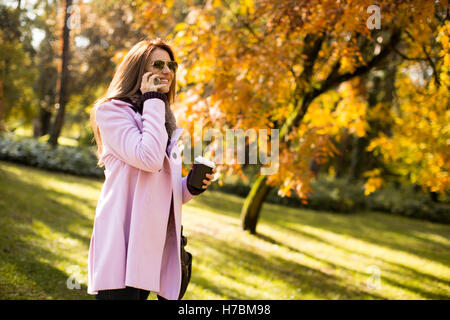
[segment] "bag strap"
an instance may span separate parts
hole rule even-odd
[[[186,238],[183,234],[183,225],[181,225],[181,244],[183,247],[186,246],[187,242],[187,236]]]

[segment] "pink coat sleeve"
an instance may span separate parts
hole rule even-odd
[[[117,105],[110,101],[101,104],[95,111],[95,118],[100,131],[101,136],[104,146],[113,154],[118,158],[130,165],[142,170],[150,172],[157,172],[162,168],[168,139],[168,135],[165,126],[165,105],[162,99],[156,98],[152,98],[144,101],[142,118],[143,120],[143,129],[141,133],[135,121],[126,108],[130,108],[127,106]]]
[[[183,204],[187,202],[192,199],[194,195],[190,193],[188,188],[187,187],[187,177],[189,176],[186,176],[182,178],[182,204]]]

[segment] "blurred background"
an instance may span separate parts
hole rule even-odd
[[[97,167],[96,147],[88,115],[95,101],[105,94],[117,65],[133,45],[143,39],[163,38],[173,47],[179,66],[177,73],[177,97],[173,108],[178,124],[193,137],[194,123],[202,121],[204,129],[270,129],[279,129],[279,170],[273,175],[260,175],[261,161],[254,165],[248,158],[251,137],[246,138],[245,162],[219,164],[218,177],[202,195],[195,197],[183,207],[184,234],[189,238],[186,249],[194,254],[192,277],[184,299],[450,299],[450,132],[449,87],[450,81],[449,2],[442,0],[380,1],[292,0],[133,1],[9,0],[0,2],[0,299],[93,299],[86,293],[88,251],[97,201],[104,179],[104,168]],[[216,143],[200,142],[214,154]],[[183,176],[189,172],[190,165],[183,166]],[[182,153],[193,161],[194,154]]]

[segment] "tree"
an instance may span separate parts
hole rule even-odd
[[[74,123],[82,136],[86,127],[80,126],[83,122],[89,122],[89,110],[93,102],[105,91],[116,66],[125,53],[139,40],[146,36],[134,22],[134,17],[138,16],[138,5],[133,2],[111,1],[107,2],[96,0],[86,3],[78,2],[72,5],[66,3],[66,15],[64,21],[66,25],[63,29],[63,40],[58,48],[58,55],[66,59],[58,59],[58,70],[65,70],[57,80],[56,115],[52,128],[51,140],[60,135],[62,129],[69,130]],[[51,8],[47,8],[48,14],[47,18],[49,25],[40,27],[45,30],[49,30],[48,34],[49,38],[44,40],[41,46],[41,65],[41,76],[46,76],[50,78],[47,72],[52,66],[52,40],[55,36],[53,30]],[[47,99],[43,99],[45,107],[53,100],[51,94],[46,94]],[[48,92],[49,87],[42,84],[40,88],[42,93]],[[68,54],[70,50],[70,65],[68,65]],[[61,39],[61,35],[56,35],[56,39]],[[42,57],[46,57],[49,59],[44,61]]]
[[[365,171],[376,169],[383,165],[383,161],[372,153],[366,150],[369,143],[382,132],[385,134],[390,135],[392,128],[392,120],[388,115],[394,103],[395,84],[395,76],[399,60],[391,55],[391,59],[387,59],[375,70],[360,78],[361,94],[367,101],[367,113],[366,120],[368,129],[365,136],[352,135],[352,144],[350,164],[348,177],[350,184],[362,178]],[[385,176],[392,173],[385,172]]]
[[[61,44],[59,54],[61,60],[58,69],[58,73],[57,90],[58,96],[57,113],[53,124],[51,128],[50,135],[48,142],[53,146],[57,145],[59,136],[61,132],[64,121],[65,108],[68,100],[68,93],[67,86],[69,74],[68,64],[69,62],[69,54],[70,30],[68,25],[69,21],[70,13],[68,9],[72,4],[72,0],[66,0],[63,15],[62,13],[63,23],[62,33],[60,37],[60,42]]]
[[[35,28],[41,30],[45,35],[43,39],[37,48],[36,63],[35,63],[39,70],[39,76],[34,86],[38,101],[39,101],[37,115],[33,122],[34,126],[33,135],[36,138],[48,134],[50,131],[52,115],[56,100],[57,93],[56,90],[58,74],[57,70],[57,59],[58,51],[55,45],[58,41],[58,32],[56,14],[56,7],[52,0],[42,0],[35,3],[33,10],[41,10],[41,14],[35,18],[34,22]]]
[[[77,3],[73,14],[79,14],[80,20],[80,28],[71,29],[71,59],[68,89],[71,97],[67,105],[64,129],[68,133],[70,129],[74,136],[79,138],[79,142],[89,144],[94,143],[92,132],[89,118],[90,110],[95,100],[105,92],[117,65],[131,47],[140,40],[151,37],[151,33],[145,32],[138,22],[142,19],[142,9],[140,1],[107,1],[93,0],[86,3]]]
[[[13,119],[23,123],[31,119],[32,115],[32,104],[34,100],[34,94],[32,86],[38,72],[32,62],[33,57],[35,53],[31,44],[30,19],[25,16],[23,11],[20,7],[14,8],[0,4],[0,133],[6,130],[6,120]]]
[[[435,11],[442,5],[424,0],[394,2],[382,1],[378,5],[382,13],[381,30],[369,30],[367,21],[371,15],[366,12],[372,1],[280,1],[209,1],[203,6],[192,6],[185,22],[177,25],[175,41],[183,63],[186,68],[181,83],[184,87],[180,96],[185,99],[183,113],[190,115],[184,126],[189,127],[197,120],[220,129],[232,127],[257,128],[276,128],[280,130],[280,169],[276,174],[257,177],[241,211],[242,228],[255,234],[257,220],[263,203],[271,188],[279,184],[279,196],[290,196],[292,188],[301,199],[306,197],[312,175],[309,168],[312,156],[319,149],[323,153],[332,156],[336,149],[330,139],[331,134],[337,134],[339,127],[353,126],[352,130],[364,132],[364,124],[352,118],[351,105],[343,105],[344,101],[336,103],[338,98],[335,90],[345,95],[345,90],[351,90],[351,86],[343,85],[348,81],[367,74],[392,54],[393,47],[405,41],[403,29],[408,25],[410,29],[435,19]],[[329,120],[336,116],[335,107],[350,118],[334,126]],[[243,175],[240,165],[228,165],[226,173],[237,172]],[[307,118],[309,113],[328,115],[328,119]],[[354,99],[351,94],[346,101]]]
[[[395,51],[404,60],[398,68],[395,82],[397,101],[395,107],[390,111],[389,116],[392,120],[393,125],[391,134],[380,133],[378,137],[371,142],[367,149],[383,157],[388,169],[408,182],[421,186],[424,191],[431,192],[432,199],[437,200],[437,194],[443,194],[450,191],[450,159],[449,148],[450,126],[449,94],[450,80],[449,76],[450,64],[450,32],[449,9],[435,12],[434,18],[414,28],[408,28],[404,31],[406,43],[397,47]],[[369,193],[382,183],[382,171],[372,172],[365,191]]]

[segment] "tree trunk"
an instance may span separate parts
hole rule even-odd
[[[43,136],[50,132],[50,127],[52,114],[45,108],[41,108],[40,111],[39,119],[40,123],[40,136]]]
[[[6,130],[5,127],[5,123],[6,113],[5,108],[3,102],[3,82],[4,81],[0,80],[0,134],[4,132]]]
[[[433,201],[431,202],[438,203],[439,201],[439,194],[436,192],[431,191],[429,194],[430,194],[430,199]]]
[[[249,230],[251,234],[256,234],[256,227],[260,211],[265,200],[272,187],[266,184],[267,177],[266,175],[262,175],[257,178],[245,200],[244,204],[241,211],[241,220],[242,226],[244,230]]]
[[[347,130],[346,130],[338,146],[340,154],[336,157],[336,162],[335,167],[336,177],[341,178],[345,176],[346,176],[348,168],[348,163],[349,155],[348,155],[351,136],[348,132]]]
[[[72,0],[66,0],[65,9],[63,14],[64,18],[62,40],[62,46],[60,70],[60,76],[58,80],[57,91],[59,93],[58,102],[57,112],[54,123],[51,129],[50,134],[49,142],[52,146],[56,146],[59,136],[61,132],[64,120],[65,108],[68,99],[67,94],[68,70],[70,31],[68,27],[68,22],[70,15],[68,9],[72,4]]]
[[[365,156],[365,150],[368,140],[364,137],[360,137],[355,135],[353,138],[353,145],[351,153],[351,159],[349,175],[349,181],[354,181],[358,180],[361,176],[361,169],[364,162]]]
[[[39,115],[33,120],[34,130],[34,138],[38,138],[45,135],[50,132],[51,116],[52,114],[44,107],[40,107],[39,111]]]

